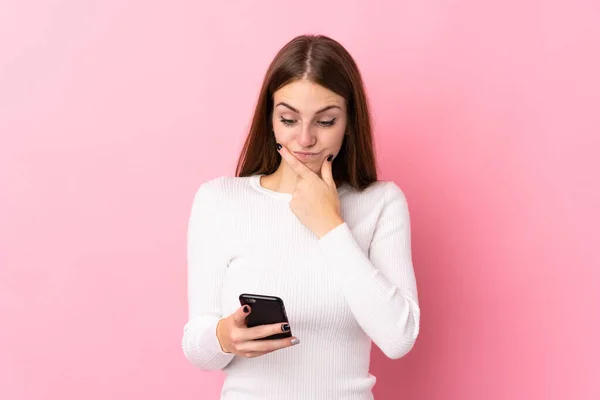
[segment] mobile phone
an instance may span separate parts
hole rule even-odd
[[[277,323],[289,323],[283,300],[277,296],[261,295],[244,293],[239,296],[239,301],[242,306],[247,305],[251,306],[251,312],[246,318],[247,327],[252,327]],[[290,331],[281,333],[258,339],[256,340],[263,340],[287,338],[292,336],[291,329]]]

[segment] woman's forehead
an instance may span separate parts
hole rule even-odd
[[[285,103],[282,105],[293,111],[304,113],[315,113],[329,106],[336,106],[342,109],[345,102],[343,97],[328,89],[311,81],[303,80],[298,80],[290,83],[282,87],[274,93],[275,104]]]

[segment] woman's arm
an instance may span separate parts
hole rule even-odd
[[[216,335],[216,325],[222,317],[220,303],[222,285],[227,263],[221,241],[223,236],[219,234],[217,190],[219,189],[219,180],[212,180],[201,186],[194,198],[189,219],[187,240],[188,284],[188,310],[189,318],[183,329],[182,348],[187,359],[198,368],[205,370],[215,370],[222,369],[230,363],[235,355],[223,352]]]
[[[396,359],[402,357],[411,350],[419,333],[420,315],[416,283],[411,256],[410,222],[407,203],[404,194],[393,182],[388,182],[386,189],[386,201],[378,221],[367,256],[358,245],[346,223],[341,224],[319,239],[320,247],[328,263],[335,272],[342,285],[346,300],[360,326],[379,348],[390,358]]]

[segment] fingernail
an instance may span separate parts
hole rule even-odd
[[[300,340],[298,338],[294,338],[291,340],[291,344],[294,345],[296,345],[300,343]]]
[[[327,157],[327,161],[331,162],[333,159],[333,154],[332,154]]]
[[[278,143],[276,143],[276,146],[277,150],[281,150],[282,146]]]
[[[284,324],[281,326],[281,330],[284,332],[286,332],[290,330],[290,328],[289,324]]]
[[[248,306],[244,306],[243,308],[243,312],[246,313],[250,312],[249,311],[249,307]]]

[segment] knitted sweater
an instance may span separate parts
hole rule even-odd
[[[394,182],[378,181],[360,193],[346,184],[338,188],[343,223],[320,239],[300,222],[289,208],[290,194],[272,191],[261,186],[259,174],[249,177],[220,177],[206,182],[197,190],[192,204],[188,233],[188,292],[189,318],[183,329],[182,347],[187,360],[202,370],[222,370],[227,374],[220,399],[229,400],[333,399],[364,400],[371,399],[375,377],[369,373],[370,350],[373,341],[389,358],[398,359],[412,349],[419,332],[420,313],[415,277],[411,257],[410,226],[407,202],[403,193]],[[300,339],[300,344],[254,358],[246,358],[223,352],[216,337],[216,323],[240,307],[238,296],[242,293],[273,295],[283,298],[293,335]]]

